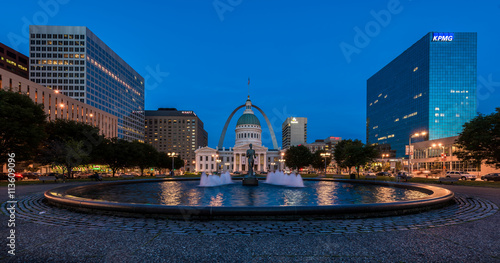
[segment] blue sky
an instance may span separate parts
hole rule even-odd
[[[281,124],[287,116],[308,117],[308,142],[332,136],[365,140],[366,96],[366,80],[428,32],[478,32],[478,112],[489,114],[500,105],[500,53],[499,49],[500,35],[497,21],[500,16],[500,1],[426,1],[422,0],[380,1],[263,1],[251,0],[181,1],[121,1],[118,5],[113,1],[43,0],[39,1],[9,1],[3,4],[0,20],[0,41],[28,55],[27,24],[87,26],[91,30],[146,79],[146,110],[161,107],[175,107],[181,110],[194,110],[202,120],[209,135],[209,146],[216,146],[225,121],[234,108],[244,103],[247,93],[247,78],[251,78],[250,92],[252,101],[266,112],[271,121],[281,146]],[[369,32],[368,41],[355,45],[356,27],[365,33],[368,26]],[[233,146],[235,118],[231,123],[224,146]],[[348,45],[356,47],[356,52],[346,56],[340,47]],[[264,128],[263,142],[265,146],[272,146],[267,128]]]

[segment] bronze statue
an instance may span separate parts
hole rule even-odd
[[[248,167],[249,165],[248,173],[248,177],[253,177],[255,176],[253,171],[254,163],[255,154],[255,150],[252,149],[252,144],[249,144],[250,150],[249,148],[246,152],[246,154],[248,158]]]

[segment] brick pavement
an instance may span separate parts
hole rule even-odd
[[[271,220],[267,221],[259,220],[240,220],[198,221],[173,220],[153,218],[135,218],[119,216],[91,214],[70,211],[50,206],[43,201],[43,193],[33,193],[25,196],[18,200],[18,208],[15,216],[20,220],[27,221],[42,225],[95,230],[132,232],[163,233],[178,235],[307,235],[337,235],[357,233],[383,232],[412,230],[441,227],[455,225],[480,219],[493,215],[498,211],[498,206],[489,200],[460,194],[456,194],[456,204],[440,209],[409,215],[376,218],[354,219],[302,219],[290,221]],[[7,215],[5,202],[0,209]]]

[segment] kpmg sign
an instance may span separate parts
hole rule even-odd
[[[453,41],[454,37],[454,33],[433,33],[432,41],[443,42],[449,42]]]

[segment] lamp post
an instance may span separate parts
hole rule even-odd
[[[218,173],[219,166],[221,162],[221,160],[219,159],[216,160],[217,165],[216,172],[218,175],[219,171]]]
[[[280,163],[280,167],[279,167],[282,172],[284,168],[285,167],[281,167],[283,166],[282,163],[284,163],[285,159],[284,161],[284,157],[285,153],[283,151],[281,154],[281,158],[279,160]]]
[[[389,155],[389,154],[382,154],[382,172],[384,168],[385,158],[390,156]]]
[[[220,155],[216,154],[211,156],[213,157],[212,158],[216,157],[215,158],[216,166],[216,173],[218,173],[218,166],[220,162],[220,159],[219,161],[218,156]]]
[[[424,132],[419,132],[421,133],[417,133],[410,135],[409,140],[409,163],[408,161],[409,167],[409,174],[412,174],[413,167],[412,166],[411,160],[413,159],[413,152],[411,144],[411,139],[414,137],[424,136],[428,133]]]
[[[326,178],[327,168],[327,158],[332,154],[328,152],[323,153],[319,154],[324,158],[325,158],[325,176]]]
[[[172,153],[167,153],[168,156],[172,158],[172,165],[171,174],[173,177],[174,173],[174,158],[176,155],[176,153],[174,152],[170,152]]]
[[[275,164],[277,163],[272,162],[270,163],[273,168],[273,173],[275,170]]]
[[[445,146],[441,143],[437,143],[439,144],[432,144],[432,147],[441,147],[442,149],[441,157],[442,163],[442,170],[444,176],[445,173],[445,162],[444,164],[445,156],[445,151],[444,153]]]

